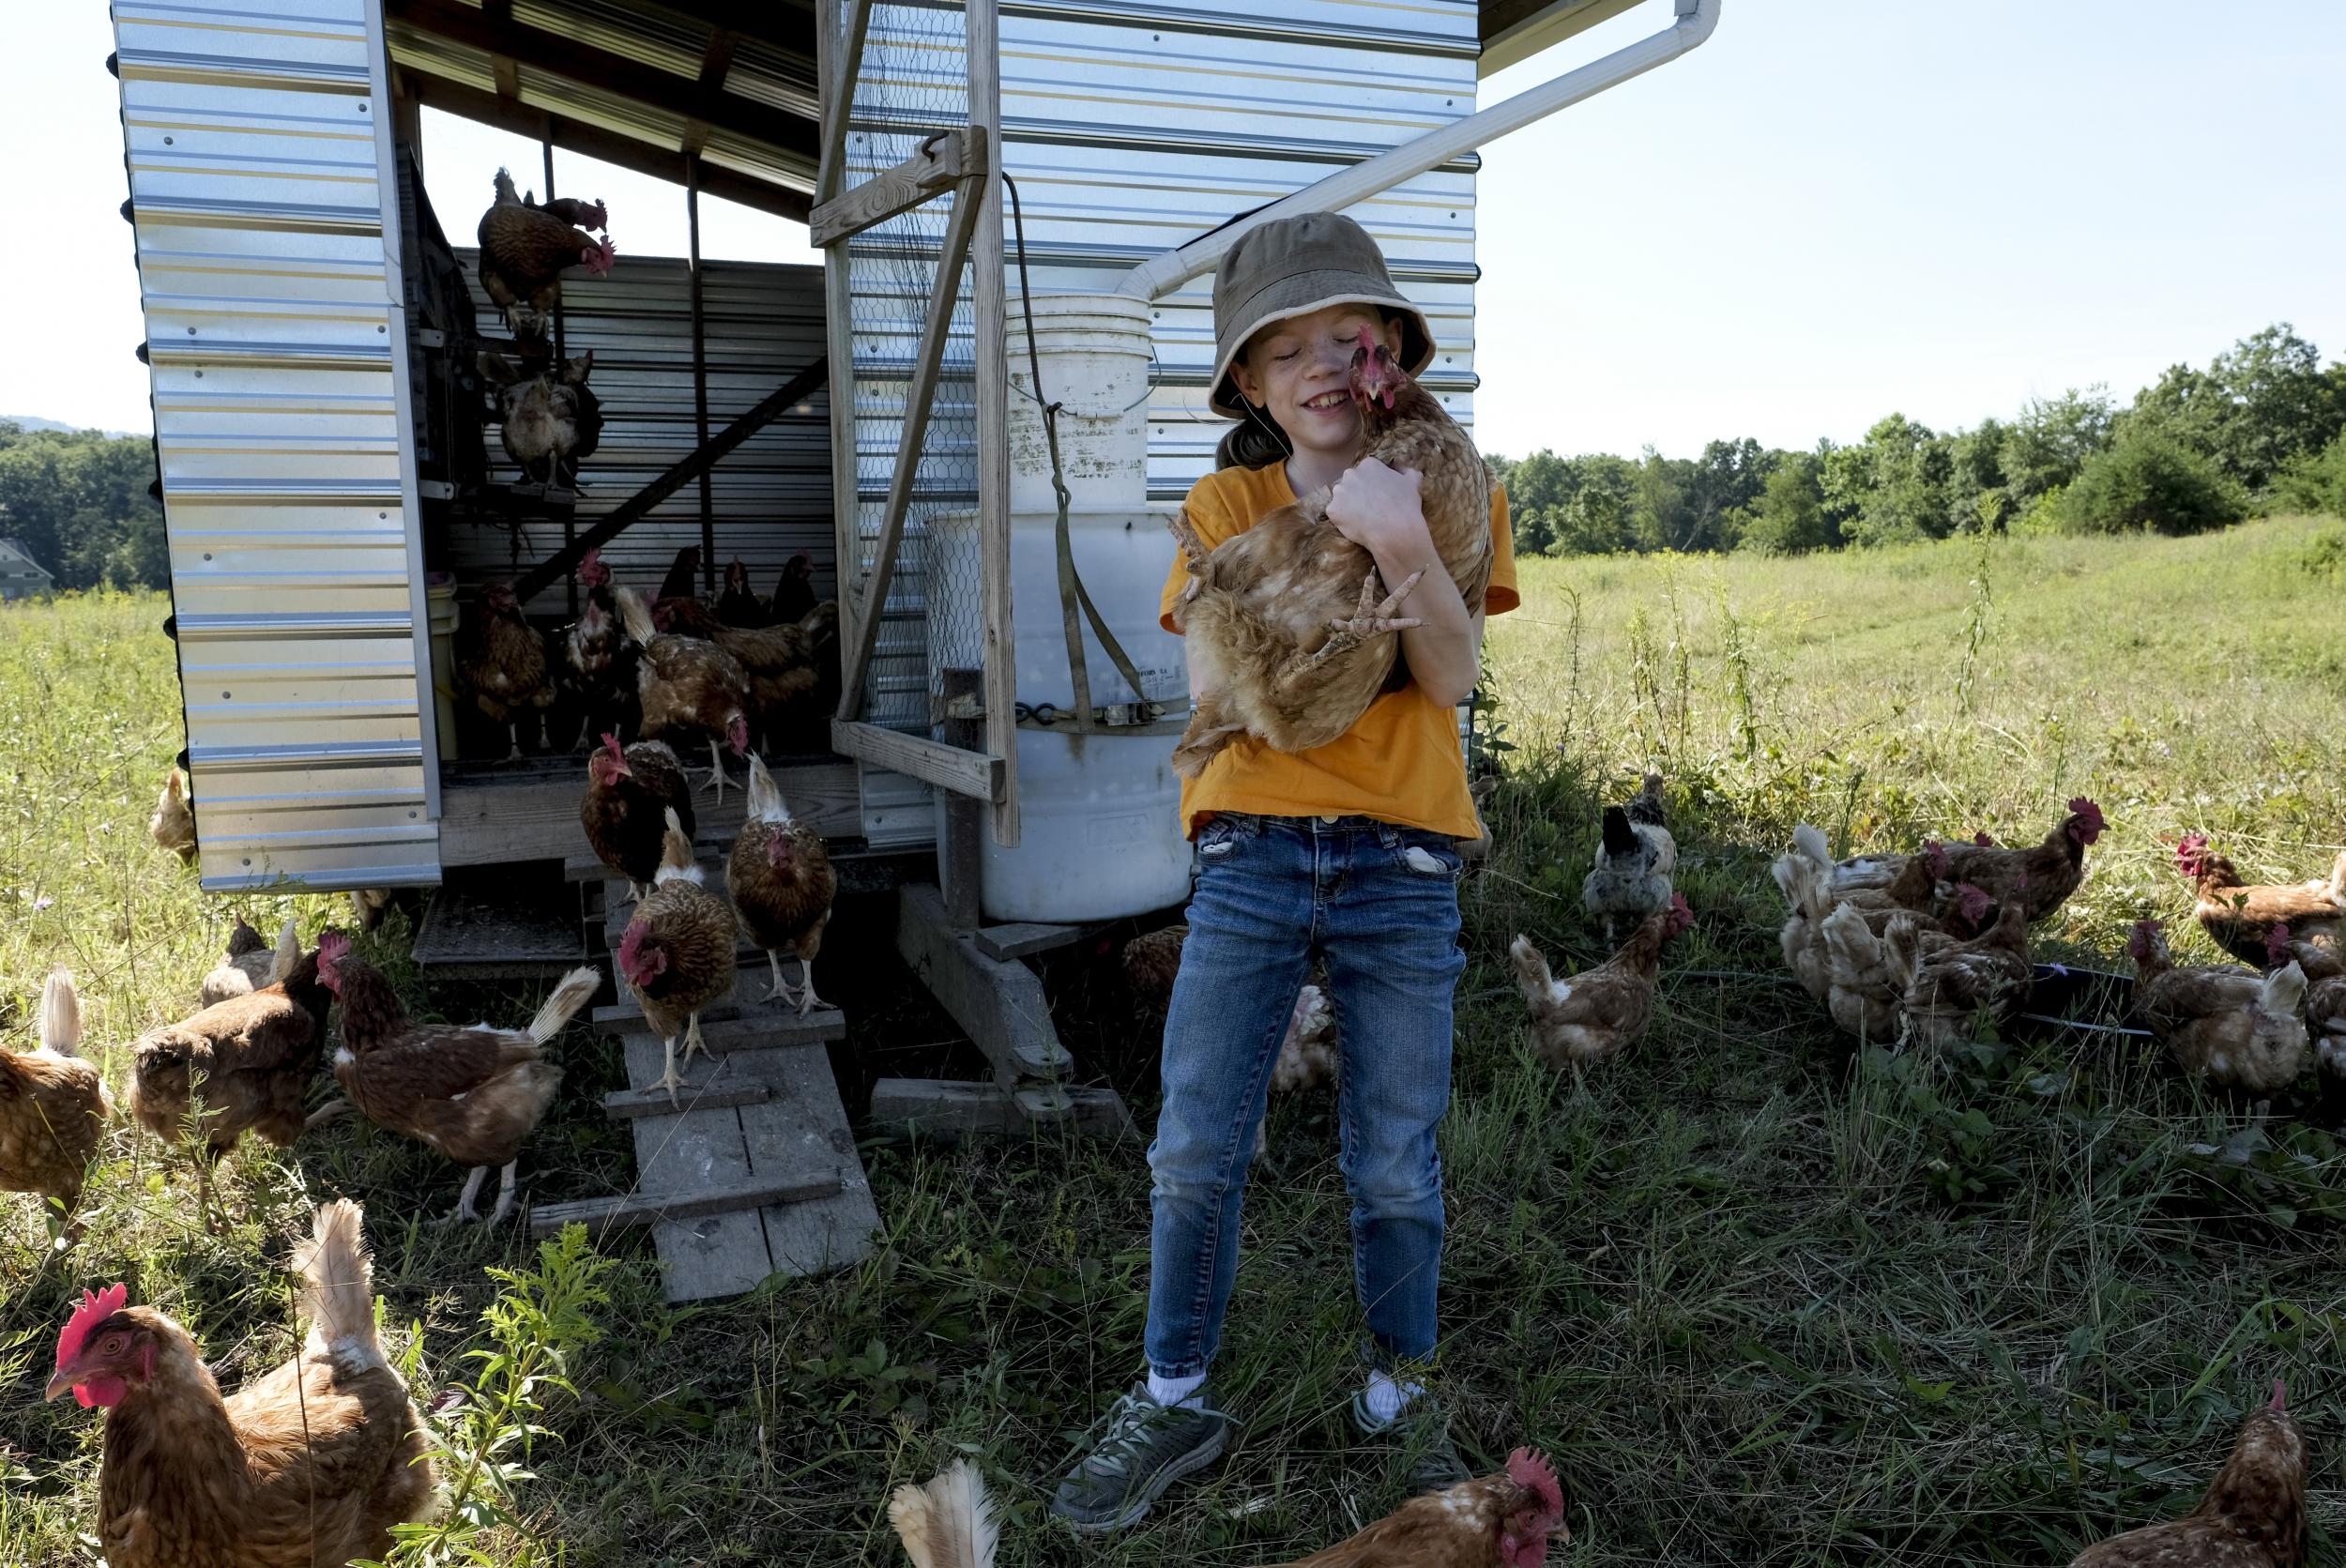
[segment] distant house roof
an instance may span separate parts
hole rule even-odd
[[[15,540],[0,539],[0,577],[16,578],[35,575],[44,584],[53,581],[53,574],[38,565],[24,547]]]

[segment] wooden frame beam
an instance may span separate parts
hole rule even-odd
[[[905,160],[815,207],[809,219],[810,244],[825,249],[925,202],[969,175],[968,156],[969,133],[966,129],[936,133]]]
[[[974,408],[978,459],[980,544],[980,603],[984,750],[1004,759],[1004,785],[992,805],[990,831],[995,844],[1007,849],[1020,844],[1022,829],[1018,788],[1014,632],[1011,567],[1007,347],[1001,327],[1008,314],[1003,179],[997,170],[982,179],[979,222],[973,244],[973,314],[979,329],[974,347]],[[965,0],[970,116],[993,148],[1000,149],[998,0]]]
[[[832,748],[840,754],[914,777],[945,789],[989,802],[998,800],[1003,790],[1004,759],[858,721],[834,719],[831,724]]]
[[[549,136],[563,148],[681,186],[685,181],[685,155],[663,147],[410,68],[405,76],[417,103],[537,139]],[[811,198],[796,190],[705,164],[699,175],[702,192],[804,223],[811,212]]]
[[[485,11],[447,0],[388,0],[392,17],[405,24],[495,56],[503,55],[587,85],[796,154],[814,164],[819,156],[819,127],[804,114],[785,113],[732,94],[704,92],[693,78],[684,77],[510,18],[501,21]]]
[[[837,194],[844,173],[845,141],[852,109],[854,84],[859,73],[868,34],[871,0],[828,0],[828,8],[845,7],[838,34],[825,40],[831,45],[821,74],[821,124],[815,195],[819,203]]]

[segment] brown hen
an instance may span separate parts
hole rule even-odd
[[[813,990],[811,966],[818,952],[838,882],[820,835],[792,817],[780,790],[760,758],[750,757],[746,820],[727,860],[726,887],[742,929],[769,956],[773,984],[764,999],[793,1002],[801,1017],[821,1002]],[[799,960],[801,983],[794,990],[783,979],[780,959],[785,951]]]
[[[705,875],[674,811],[667,813],[663,854],[651,891],[640,903],[615,954],[615,966],[641,1009],[647,1027],[663,1040],[666,1061],[663,1077],[655,1087],[666,1088],[673,1101],[685,1081],[678,1073],[678,1037],[686,1042],[682,1060],[688,1063],[695,1048],[707,1053],[698,1017],[704,1008],[731,995],[736,984],[736,921],[733,911],[704,886]]]
[[[1208,553],[1184,515],[1172,524],[1192,578],[1175,613],[1189,642],[1191,665],[1201,693],[1173,759],[1182,776],[1194,777],[1240,734],[1252,734],[1279,751],[1299,752],[1328,743],[1349,730],[1386,683],[1400,651],[1396,632],[1418,622],[1394,617],[1417,578],[1397,586],[1379,601],[1379,579],[1371,553],[1345,538],[1325,515],[1330,493],[1321,490],[1261,519]],[[1431,540],[1470,612],[1481,610],[1493,564],[1491,477],[1470,437],[1365,329],[1350,368],[1350,388],[1367,436],[1363,456],[1423,474],[1421,499]]]
[[[1569,1544],[1561,1489],[1546,1457],[1528,1449],[1512,1452],[1503,1470],[1410,1499],[1398,1510],[1341,1543],[1286,1564],[1283,1568],[1542,1568],[1550,1540]]]
[[[2307,985],[2305,971],[2293,959],[2268,974],[2234,966],[2175,967],[2157,920],[2138,921],[2127,944],[2137,970],[2132,1000],[2136,1013],[2181,1071],[2262,1098],[2283,1091],[2295,1083],[2308,1047],[2308,1032],[2300,1010]]]
[[[206,1008],[284,978],[297,962],[300,951],[297,925],[290,918],[282,929],[278,948],[271,950],[258,932],[239,916],[229,937],[222,962],[204,979],[200,990],[200,1005]]]
[[[691,788],[678,754],[663,741],[640,741],[622,749],[616,735],[605,733],[602,748],[589,757],[589,783],[581,803],[581,823],[589,844],[604,865],[629,879],[631,899],[641,899],[659,868],[664,847],[666,813],[674,810],[688,839],[697,830]]]
[[[560,274],[571,266],[583,266],[594,275],[609,273],[617,255],[607,234],[607,213],[602,204],[562,199],[540,206],[522,200],[508,171],[500,169],[495,179],[495,203],[482,216],[478,230],[480,276],[484,290],[500,309],[518,337],[542,340],[550,314],[560,295]],[[600,240],[580,230],[576,222],[606,231]]]
[[[748,715],[750,678],[739,659],[712,642],[658,632],[640,594],[629,587],[618,587],[614,594],[627,635],[637,649],[637,693],[641,708],[643,738],[672,738],[679,743],[705,738],[709,748],[711,776],[705,787],[714,789],[722,801],[725,774],[719,752],[720,737],[739,756],[749,754]]]
[[[2340,851],[2328,876],[2295,884],[2252,885],[2244,883],[2231,860],[2211,850],[2206,834],[2191,833],[2180,840],[2176,853],[2179,872],[2194,883],[2197,894],[2195,917],[2213,941],[2245,961],[2259,964],[2266,959],[2268,939],[2275,926],[2285,925],[2297,938],[2337,940],[2346,936],[2346,851]]]
[[[57,970],[45,981],[40,1007],[37,1050],[27,1053],[0,1050],[0,1190],[40,1194],[69,1212],[77,1203],[113,1102],[99,1067],[75,1056],[83,1034],[79,1000],[71,974]]]
[[[458,685],[469,695],[478,710],[494,723],[507,727],[510,742],[509,760],[522,759],[518,717],[524,709],[544,710],[551,708],[555,695],[543,638],[523,617],[512,587],[493,582],[483,586],[479,601],[468,607],[455,633],[452,650]]]
[[[1982,1016],[2001,1026],[2027,997],[2034,977],[2027,949],[2028,904],[2019,896],[1997,906],[1981,889],[1961,883],[1962,924],[1980,933],[1970,938],[1942,933],[1927,933],[1919,941],[1913,974],[1903,1001],[1903,1015],[1916,1041],[1945,1049],[1972,1040]]]
[[[725,624],[696,599],[662,600],[651,608],[657,630],[710,643],[738,660],[747,677],[753,751],[769,746],[795,715],[804,714],[819,683],[827,632],[835,637],[835,605],[819,605],[800,623],[754,628]],[[828,721],[828,708],[818,717]]]
[[[2186,1517],[2136,1530],[2087,1548],[2073,1559],[2068,1568],[2300,1568],[2308,1561],[2307,1472],[2304,1438],[2294,1419],[2284,1410],[2285,1389],[2277,1378],[2268,1406],[2251,1414],[2241,1427],[2228,1459],[2198,1506]]]
[[[158,845],[177,854],[185,864],[194,862],[199,856],[195,821],[180,769],[175,766],[169,773],[149,823],[150,835]]]
[[[297,1358],[224,1398],[187,1329],[151,1306],[128,1306],[123,1285],[85,1296],[60,1334],[48,1400],[71,1391],[82,1406],[106,1408],[97,1533],[111,1568],[317,1568],[389,1556],[392,1526],[430,1516],[434,1478],[420,1418],[379,1341],[360,1206],[343,1199],[317,1209],[312,1238],[297,1254],[310,1331]]]
[[[1518,934],[1508,951],[1530,1012],[1536,1052],[1551,1068],[1595,1064],[1616,1056],[1642,1036],[1650,1018],[1662,951],[1668,941],[1694,922],[1684,896],[1673,893],[1669,906],[1648,918],[1610,959],[1562,982],[1554,979],[1545,957],[1527,936]]]

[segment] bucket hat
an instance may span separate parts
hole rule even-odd
[[[1373,304],[1394,312],[1404,324],[1400,361],[1412,376],[1429,365],[1436,346],[1424,313],[1395,289],[1378,247],[1359,222],[1342,214],[1320,212],[1271,221],[1247,232],[1225,253],[1217,270],[1213,293],[1217,355],[1210,403],[1213,413],[1231,420],[1246,418],[1245,403],[1229,372],[1247,341],[1266,326],[1340,304]]]

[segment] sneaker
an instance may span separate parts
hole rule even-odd
[[[1447,1420],[1431,1395],[1423,1393],[1408,1402],[1394,1419],[1379,1424],[1367,1410],[1364,1392],[1356,1392],[1349,1406],[1354,1426],[1363,1435],[1386,1445],[1405,1464],[1407,1490],[1411,1497],[1440,1491],[1471,1478],[1450,1436]]]
[[[1196,1405],[1168,1408],[1150,1398],[1144,1381],[1118,1399],[1106,1417],[1105,1429],[1089,1454],[1060,1482],[1050,1508],[1078,1534],[1105,1534],[1128,1529],[1140,1520],[1172,1483],[1210,1466],[1224,1454],[1232,1422],[1226,1415],[1211,1408],[1209,1389],[1199,1387]]]

